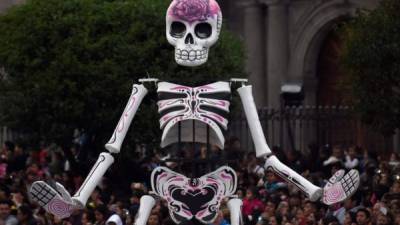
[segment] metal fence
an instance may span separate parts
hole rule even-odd
[[[314,144],[321,146],[325,144],[346,146],[355,145],[375,151],[379,150],[392,150],[393,142],[392,138],[385,138],[367,126],[362,124],[359,119],[353,112],[351,108],[343,106],[339,106],[319,107],[311,106],[301,107],[289,107],[282,109],[261,109],[258,111],[261,123],[269,146],[279,146],[286,150],[299,150],[307,153],[309,144]],[[242,148],[249,150],[253,150],[254,148],[246,119],[244,113],[241,113],[232,117],[230,127],[227,135],[237,137],[241,140]]]
[[[393,139],[386,139],[366,126],[362,124],[349,107],[341,106],[337,107],[333,106],[327,107],[320,107],[310,106],[308,107],[298,107],[279,109],[269,109],[265,108],[258,111],[261,123],[269,146],[279,146],[286,150],[296,149],[307,153],[309,144],[313,143],[321,146],[326,144],[347,146],[356,145],[375,151],[392,150],[393,144]],[[250,151],[254,149],[246,118],[243,112],[238,114],[231,116],[229,128],[226,137],[237,137],[241,142],[243,149]],[[19,135],[9,129],[0,126],[0,144],[7,140],[15,140]]]

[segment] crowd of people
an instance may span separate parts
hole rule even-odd
[[[214,147],[199,146],[195,148],[187,147],[183,150],[172,155],[157,151],[146,150],[130,161],[132,165],[125,168],[115,163],[95,190],[91,195],[84,209],[75,211],[68,219],[59,220],[31,201],[28,190],[31,184],[37,180],[62,183],[72,195],[79,188],[96,158],[79,161],[77,146],[70,149],[73,157],[66,157],[65,151],[56,146],[43,145],[38,149],[32,149],[17,143],[5,142],[0,151],[0,225],[48,225],[52,224],[79,225],[101,225],[105,224],[120,225],[132,225],[140,204],[140,198],[149,192],[149,174],[156,166],[164,165],[187,176],[200,176],[222,165],[229,165],[236,171],[238,178],[237,194],[243,201],[242,211],[244,225],[312,225],[316,224],[325,225],[400,225],[400,160],[397,152],[387,155],[353,146],[316,146],[310,145],[309,154],[303,154],[298,151],[286,151],[276,147],[272,148],[279,159],[314,183],[322,187],[333,173],[340,169],[358,169],[360,173],[360,186],[356,194],[343,202],[330,206],[308,200],[298,189],[279,178],[272,172],[264,169],[262,160],[258,159],[253,152],[242,150],[238,139],[230,139],[223,150]],[[152,210],[147,225],[174,224],[170,217],[165,203],[160,199]],[[230,215],[225,202],[223,202],[214,225],[230,225]],[[113,176],[124,172],[142,175],[129,177]]]

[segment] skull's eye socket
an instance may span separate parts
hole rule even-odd
[[[185,35],[186,29],[186,28],[185,24],[184,24],[180,22],[176,22],[176,21],[172,23],[171,26],[170,32],[171,36],[175,37],[176,38],[181,38]]]
[[[200,23],[196,25],[195,29],[195,33],[198,38],[204,39],[210,37],[212,33],[212,28],[210,24],[206,23]]]

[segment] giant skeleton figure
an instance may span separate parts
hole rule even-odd
[[[231,83],[239,81],[243,84],[237,90],[241,99],[256,151],[256,156],[265,160],[265,168],[273,171],[288,182],[296,186],[305,193],[310,200],[315,201],[319,200],[328,205],[343,201],[355,192],[359,184],[359,176],[357,170],[352,170],[346,174],[341,170],[336,173],[323,188],[314,185],[290,168],[280,162],[268,146],[261,126],[252,94],[252,86],[246,84],[245,80],[232,79],[228,82],[221,81],[197,87],[192,87],[164,82],[160,82],[156,79],[141,79],[142,84],[133,84],[132,93],[118,124],[111,138],[105,147],[108,151],[101,154],[80,188],[72,198],[59,182],[52,186],[43,181],[38,181],[32,184],[30,191],[32,198],[49,212],[60,218],[66,218],[75,210],[85,206],[90,195],[101,180],[103,175],[114,161],[112,154],[118,154],[132,120],[142,100],[148,92],[143,82],[150,81],[156,82],[159,100],[158,105],[160,116],[160,127],[163,131],[161,142],[161,148],[177,142],[194,142],[212,144],[223,149],[224,141],[222,130],[227,129],[228,121],[226,116],[229,111],[231,87]],[[237,178],[234,170],[227,166],[223,166],[215,171],[198,178],[188,178],[165,167],[158,167],[151,173],[151,180],[152,194],[143,196],[140,201],[140,207],[134,223],[140,225],[145,225],[151,210],[158,198],[164,199],[167,203],[171,218],[178,224],[188,220],[195,219],[205,224],[213,222],[217,216],[220,205],[224,198],[228,200],[227,205],[231,213],[231,225],[242,225],[241,214],[242,201],[235,196],[237,182]],[[207,62],[209,47],[217,41],[220,32],[222,21],[222,15],[219,7],[215,0],[174,0],[167,11],[166,22],[166,33],[168,41],[175,46],[175,59],[178,64],[185,66],[196,66]]]

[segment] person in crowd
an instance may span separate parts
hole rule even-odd
[[[248,160],[247,165],[247,171],[249,174],[253,174],[260,178],[262,178],[263,177],[265,173],[265,169],[264,168],[259,161],[259,160],[256,156],[254,152],[252,152],[248,154],[247,159]]]
[[[382,198],[384,195],[384,194],[389,192],[390,191],[391,183],[390,171],[386,168],[384,169],[381,167],[383,169],[379,170],[378,169],[379,173],[374,177],[376,178],[375,183],[374,189],[378,199]]]
[[[105,223],[107,219],[109,216],[109,211],[106,205],[104,205],[100,204],[99,206],[98,204],[94,210],[95,220],[94,225],[105,225]]]
[[[392,217],[390,213],[386,212],[387,213],[379,213],[376,219],[376,225],[390,225],[394,222],[393,221]]]
[[[376,167],[377,166],[376,164],[372,162],[368,162],[364,167],[360,175],[360,187],[365,189],[366,188],[373,188],[374,182],[374,180],[372,179],[375,175]]]
[[[277,216],[272,216],[270,217],[269,217],[268,221],[268,225],[276,225],[281,224],[281,221],[279,221]]]
[[[378,165],[377,156],[373,151],[367,149],[363,149],[362,155],[363,154],[362,158],[360,160],[360,169],[361,171],[365,171],[365,169],[369,164],[374,165]]]
[[[359,162],[356,168],[360,168],[362,172],[360,189],[354,196],[342,203],[328,207],[310,202],[297,188],[282,181],[273,173],[264,169],[253,153],[243,150],[236,146],[235,164],[238,180],[237,194],[243,201],[242,213],[245,225],[303,225],[324,224],[337,225],[341,224],[350,225],[384,225],[395,224],[400,225],[400,173],[395,165],[396,157],[392,156],[393,160],[384,162],[384,156],[378,162],[373,150],[364,151],[368,153],[357,156],[350,147],[343,158],[343,152],[335,149],[326,153],[325,161],[334,156],[338,161],[325,166],[321,164],[307,164],[302,162],[312,161],[305,154],[299,162],[290,155],[286,158],[287,152],[282,151],[281,157],[287,162],[289,167],[299,166],[306,176],[323,185],[321,171],[329,170],[328,175],[332,173],[334,165],[338,165],[337,170],[346,165],[348,155],[353,162],[356,157]],[[54,180],[63,184],[70,192],[75,192],[80,186],[87,172],[67,172],[65,167],[55,166],[60,164],[61,157],[53,157],[52,149],[39,151],[24,145],[21,151],[17,143],[13,151],[1,149],[7,160],[0,160],[5,165],[4,176],[0,181],[0,200],[7,204],[0,204],[0,225],[31,225],[35,224],[42,225],[58,224],[63,225],[91,225],[118,224],[131,225],[138,210],[141,196],[149,193],[149,180],[133,180],[130,188],[128,184],[126,189],[115,189],[113,185],[121,181],[107,173],[105,177],[108,185],[101,184],[92,195],[86,208],[75,213],[68,220],[57,220],[41,208],[29,201],[28,188],[33,181],[45,178]],[[148,224],[174,224],[168,214],[168,207],[165,202],[157,201],[156,205],[152,211]],[[159,164],[157,159],[149,157],[137,159],[142,165],[146,164],[139,173],[145,174],[148,168]],[[228,214],[222,213],[212,225],[230,224],[230,218]],[[113,211],[113,215],[118,215],[120,219],[111,219],[108,209]],[[223,155],[228,157],[228,152],[223,151]],[[177,166],[174,170],[184,169]],[[324,148],[315,147],[324,152]],[[16,161],[19,166],[12,166]],[[187,171],[180,171],[187,175]]]
[[[389,162],[389,166],[393,167],[392,168],[392,170],[395,170],[399,168],[400,166],[400,158],[399,153],[395,152],[392,152],[390,156]]]
[[[334,146],[332,149],[332,153],[328,159],[323,162],[323,165],[326,166],[327,166],[333,163],[339,162],[343,163],[343,151],[341,147],[339,146]]]
[[[347,149],[349,150],[345,152],[345,160],[344,165],[347,170],[348,168],[348,170],[357,168],[359,165],[359,161],[357,157],[357,148],[354,146],[352,146]]]
[[[345,217],[348,212],[354,213],[358,212],[357,211],[360,207],[358,203],[358,196],[354,195],[342,202],[342,207],[341,207],[332,213],[337,218],[341,225],[342,223],[343,225],[345,218]]]
[[[17,218],[13,215],[11,213],[11,208],[12,204],[10,201],[6,200],[2,200],[1,202],[0,200],[0,223],[6,225],[17,225],[18,223],[18,222]]]
[[[101,192],[99,188],[96,188],[92,193],[90,196],[90,197],[87,204],[91,207],[94,208],[96,208],[98,206],[103,205],[105,204],[101,198]]]
[[[271,200],[268,200],[265,204],[265,206],[263,212],[267,218],[274,216],[275,216],[276,212],[276,203]]]
[[[292,220],[291,223],[296,224],[294,225],[298,225],[302,222],[300,221],[304,221],[305,219],[304,212],[303,208],[297,208],[294,215],[295,215]]]
[[[246,220],[251,221],[255,221],[262,212],[264,209],[264,205],[262,201],[258,198],[258,192],[256,187],[251,187],[246,190],[246,195],[244,199],[243,200],[243,204],[242,208],[243,216]]]
[[[302,214],[302,216],[299,222],[299,225],[302,225],[315,224],[317,220],[316,216],[317,210],[315,203],[308,200],[305,201]]]
[[[130,213],[128,209],[125,208],[125,204],[121,201],[116,201],[116,203],[109,205],[109,211],[110,211],[112,215],[118,215],[118,217],[122,220],[120,221],[125,221],[129,218],[126,217],[130,217]]]
[[[21,191],[23,190],[17,190],[11,193],[11,199],[13,203],[13,205],[17,207],[18,208],[22,205],[27,204],[26,198],[23,192]]]
[[[160,223],[160,219],[158,214],[157,214],[154,213],[150,214],[147,224],[148,225],[161,225]]]
[[[266,182],[265,180],[264,186],[268,194],[270,194],[270,195],[277,191],[278,189],[283,188],[287,186],[287,183],[281,181],[281,179],[277,177],[277,176],[273,171],[269,170],[267,170],[265,176]]]
[[[283,224],[287,223],[291,220],[290,207],[288,202],[286,201],[281,201],[277,207],[276,213],[277,217],[281,218],[281,220]]]
[[[388,214],[388,209],[385,204],[386,203],[382,202],[378,201],[379,202],[376,202],[372,208],[371,215],[372,213],[372,221],[375,225],[377,222],[378,217],[380,214],[384,214],[384,215]]]
[[[20,225],[37,225],[37,222],[33,215],[33,213],[31,209],[28,205],[21,205],[17,210],[17,217],[19,222],[17,223]]]
[[[371,216],[370,212],[366,209],[365,208],[361,208],[357,210],[356,215],[356,221],[357,225],[371,225]]]
[[[393,182],[392,187],[391,185],[390,192],[388,193],[395,194],[400,194],[400,177],[397,176],[400,176],[396,174],[396,175],[395,179],[396,178],[395,182]]]
[[[346,225],[356,225],[356,220],[355,213],[349,211],[348,210],[345,214],[343,223],[341,224]]]
[[[95,220],[95,218],[94,214],[92,210],[85,210],[82,214],[81,220],[81,224],[84,225],[93,225]]]

